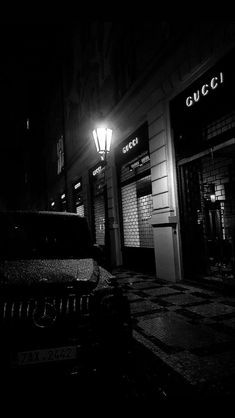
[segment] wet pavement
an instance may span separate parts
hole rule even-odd
[[[231,398],[235,397],[235,293],[205,285],[186,282],[175,283],[161,282],[153,275],[121,269],[115,269],[113,273],[122,287],[130,302],[134,340],[137,345],[137,350],[147,349],[146,353],[151,357],[148,368],[156,360],[156,381],[160,382],[159,391],[159,397],[184,396],[192,396],[201,399],[224,397]],[[153,369],[150,374],[154,375]]]
[[[56,378],[50,381],[40,380],[35,386],[30,379],[26,385],[15,382],[16,390],[12,387],[12,381],[4,396],[9,412],[10,407],[25,410],[25,406],[29,400],[33,400],[38,407],[52,406],[53,411],[62,404],[78,413],[82,406],[106,409],[109,404],[113,410],[129,403],[133,406],[143,401],[146,413],[147,404],[153,406],[156,412],[166,412],[166,407],[175,413],[175,406],[181,413],[183,404],[187,414],[197,410],[201,413],[205,402],[212,412],[217,411],[218,403],[222,405],[223,417],[235,401],[235,293],[216,289],[211,286],[186,282],[174,283],[162,282],[153,275],[116,268],[113,273],[130,301],[131,315],[133,327],[133,349],[127,360],[127,366],[123,365],[124,373],[113,374],[112,364],[110,364],[110,374],[86,378],[75,374],[66,379]]]

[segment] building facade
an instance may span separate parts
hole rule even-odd
[[[194,278],[227,282],[234,282],[235,214],[235,138],[234,134],[235,124],[234,87],[233,72],[235,53],[235,22],[217,22],[198,22],[192,25],[173,27],[168,22],[146,23],[139,31],[110,23],[102,25],[93,25],[73,38],[73,69],[65,74],[65,85],[64,96],[57,101],[57,117],[63,109],[64,124],[62,128],[64,161],[56,148],[61,132],[54,126],[54,140],[47,151],[47,156],[55,155],[48,166],[48,209],[54,201],[53,209],[73,211],[87,217],[96,243],[104,246],[108,231],[111,265],[116,266],[124,265],[137,269],[156,271],[157,278],[173,282]],[[113,131],[112,147],[105,168],[96,153],[91,133],[100,111]],[[59,159],[63,162],[60,173],[55,174]],[[53,136],[53,117],[49,134]],[[63,194],[63,205],[59,202]]]

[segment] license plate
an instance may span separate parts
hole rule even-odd
[[[77,358],[77,346],[66,346],[64,347],[52,348],[48,349],[38,350],[19,352],[18,355],[18,365],[22,366],[27,365],[42,363],[64,361],[69,360],[73,360]]]

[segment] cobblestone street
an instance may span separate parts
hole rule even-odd
[[[163,387],[159,389],[163,397],[186,396],[192,396],[200,398],[217,397],[231,397],[235,395],[235,297],[221,291],[200,285],[184,283],[161,283],[154,276],[125,270],[117,270],[112,273],[117,275],[118,279],[130,301],[134,339],[152,353],[158,361],[159,381]],[[184,392],[178,386],[180,381]]]

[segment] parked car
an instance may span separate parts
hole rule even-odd
[[[90,233],[86,219],[71,213],[20,211],[0,212],[0,327],[1,337],[0,360],[1,376],[12,377],[25,376],[70,375],[102,372],[103,369],[107,370],[118,369],[118,364],[123,362],[130,349],[132,336],[129,306],[128,301],[118,284],[118,279],[97,263]]]

